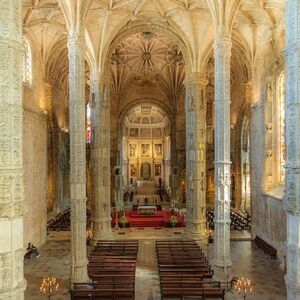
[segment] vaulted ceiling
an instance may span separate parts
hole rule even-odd
[[[172,64],[172,57],[181,51],[185,51],[187,59],[185,66],[188,71],[204,72],[212,56],[213,26],[212,17],[207,0],[94,0],[89,8],[86,18],[85,35],[87,46],[87,61],[91,72],[103,72],[109,60],[109,66],[115,77],[115,88],[119,89],[131,80],[143,80],[153,77],[162,76],[161,84],[172,93],[175,77],[171,74],[184,67],[179,64]],[[232,70],[234,78],[251,77],[254,68],[259,66],[260,57],[266,48],[271,48],[276,53],[280,53],[283,48],[284,24],[284,0],[242,0],[233,25],[233,57]],[[42,59],[42,71],[45,79],[59,80],[63,87],[67,85],[68,68],[67,49],[67,28],[66,15],[62,11],[62,2],[72,2],[64,0],[23,0],[23,25],[24,31],[39,52]],[[142,38],[137,39],[136,32],[132,29],[136,26],[142,32],[148,32],[144,28],[156,27],[156,32],[163,32],[154,41],[148,41]],[[111,62],[112,54],[119,46],[121,63]],[[146,60],[146,49],[152,45],[150,58]],[[170,31],[175,38],[165,35],[164,31]],[[122,71],[126,73],[122,80],[118,77]],[[127,31],[131,33],[120,38],[120,34]],[[160,53],[157,49],[160,42],[163,47]],[[172,51],[172,43],[178,47]],[[111,50],[112,43],[116,43]],[[133,76],[134,71],[138,76]],[[162,62],[163,57],[167,58]]]
[[[143,32],[132,34],[117,45],[111,56],[111,70],[114,92],[121,93],[133,80],[135,84],[144,86],[147,85],[158,84],[169,98],[175,98],[183,89],[183,83],[185,76],[185,67],[183,55],[175,41],[157,32]]]

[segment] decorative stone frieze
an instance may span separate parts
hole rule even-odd
[[[214,42],[215,76],[215,163],[215,173],[214,177],[215,181],[215,233],[214,256],[214,265],[219,268],[222,274],[220,279],[227,276],[231,265],[230,252],[230,190],[231,186],[230,179],[231,178],[230,171],[231,162],[230,159],[230,105],[231,101],[230,96],[230,72],[231,50],[231,35],[217,35]]]
[[[23,273],[23,259],[24,255],[23,242],[23,210],[24,202],[23,155],[23,133],[22,126],[23,120],[22,97],[22,50],[22,14],[22,1],[1,0],[0,5],[0,111],[0,223],[0,300],[16,299],[20,300],[24,299],[24,291],[26,287],[26,283]]]
[[[287,289],[287,300],[300,300],[300,149],[300,133],[299,129],[300,125],[300,13],[300,0],[286,0],[286,47],[285,51],[286,59],[286,121],[285,128],[286,150],[286,165],[284,206],[287,213],[287,272],[285,278]]]
[[[187,209],[186,216],[186,234],[191,237],[200,238],[204,233],[206,226],[206,104],[205,90],[208,82],[207,82],[202,74],[194,73],[189,75],[185,83],[186,89],[185,109],[186,115],[186,205]]]
[[[109,90],[110,82],[109,78],[99,74],[92,74],[90,82],[91,90],[90,105],[91,103],[92,113],[91,117],[92,127],[91,158],[92,164],[92,211],[93,233],[93,239],[95,242],[100,239],[111,237],[111,214],[110,191],[110,119],[110,111]]]
[[[72,258],[71,283],[80,282],[88,282],[87,269],[86,234],[86,151],[85,120],[85,45],[82,37],[74,36],[69,36],[68,42],[69,64],[69,106],[70,158],[70,188],[71,210],[71,242]]]

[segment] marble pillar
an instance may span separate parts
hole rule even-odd
[[[230,167],[231,163],[230,158],[230,75],[231,49],[231,39],[230,35],[221,35],[216,37],[214,42],[215,76],[215,118],[215,136],[214,140],[215,150],[214,173],[215,187],[215,214],[214,221],[215,225],[214,258],[215,269],[218,279],[222,280],[226,280],[230,273],[231,260],[230,255],[230,192],[231,182]]]
[[[205,91],[207,83],[202,74],[194,73],[187,77],[185,84],[186,88],[185,110],[186,114],[186,227],[185,232],[187,236],[199,239],[204,236],[204,231],[206,227],[206,104]]]
[[[86,152],[85,117],[85,46],[83,38],[76,36],[69,36],[68,43],[69,65],[69,115],[70,149],[70,175],[71,221],[71,256],[72,260],[71,275],[71,283],[88,281],[87,270],[86,235]]]
[[[90,81],[91,89],[91,97],[90,99],[92,111],[91,119],[92,125],[92,138],[91,147],[92,169],[92,208],[93,238],[94,242],[101,239],[110,238],[112,233],[111,230],[111,218],[110,175],[110,115],[109,90],[110,82],[108,78],[99,74],[93,74]]]
[[[23,246],[23,209],[24,203],[23,160],[23,130],[22,126],[23,120],[22,97],[22,60],[22,0],[0,0],[0,109],[0,221],[0,300],[19,300],[24,299],[24,291],[26,287],[26,283],[23,272],[23,259],[25,252]]]
[[[287,214],[287,271],[285,279],[287,290],[287,300],[300,300],[300,133],[299,129],[300,125],[300,0],[286,0],[286,47],[285,49],[286,63],[286,122],[285,126],[286,152],[286,167],[285,189],[284,204]]]

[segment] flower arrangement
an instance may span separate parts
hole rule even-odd
[[[128,220],[124,212],[123,215],[119,218],[119,222],[120,226],[124,228],[128,222]]]
[[[139,209],[139,214],[142,215],[150,215],[155,214],[155,210],[153,209],[141,209],[140,211]]]
[[[171,215],[169,220],[170,224],[173,228],[176,227],[177,223],[178,223],[177,216],[175,215]]]

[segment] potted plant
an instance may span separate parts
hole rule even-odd
[[[171,215],[169,220],[171,227],[174,227],[172,228],[176,227],[177,223],[178,223],[177,216],[175,215]]]
[[[120,227],[125,228],[128,222],[128,220],[124,212],[123,214],[119,219],[119,221]]]

